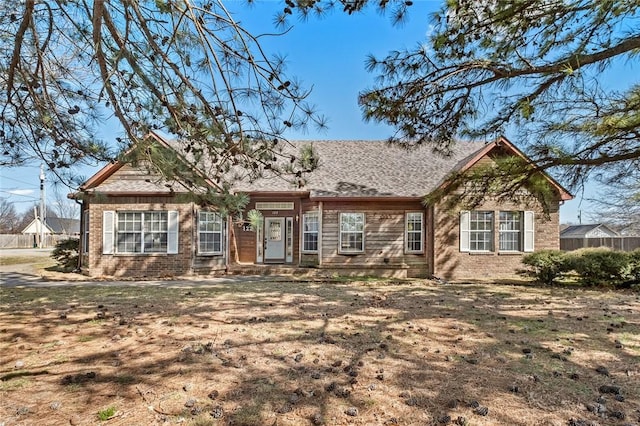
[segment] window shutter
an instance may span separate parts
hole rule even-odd
[[[103,211],[103,254],[114,254],[114,231],[115,211]]]
[[[535,237],[534,228],[534,211],[524,211],[524,240],[523,242],[524,252],[534,252],[534,241]]]
[[[178,211],[168,211],[168,219],[167,242],[167,254],[178,254],[179,225],[179,218]]]
[[[460,211],[460,231],[459,235],[460,241],[460,252],[470,252],[470,211]]]

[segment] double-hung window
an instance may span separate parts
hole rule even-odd
[[[158,211],[156,212],[118,212],[117,217],[116,249],[118,253],[167,253],[167,242],[168,220],[166,211]]]
[[[116,248],[117,253],[143,253],[143,212],[118,212],[117,215]]]
[[[424,233],[424,214],[421,212],[410,212],[406,214],[405,221],[405,251],[408,253],[423,253]]]
[[[497,227],[494,222],[494,211],[461,211],[460,216],[460,252],[494,252],[494,236],[497,228],[498,236],[498,252],[533,252],[535,236],[534,229],[535,215],[533,211],[497,211]]]
[[[124,254],[155,253],[178,254],[179,234],[179,211],[103,211],[103,254]]]
[[[522,251],[522,212],[518,211],[499,211],[499,251]]]
[[[364,252],[364,237],[365,213],[340,213],[340,224],[339,247],[339,253],[359,253]]]
[[[146,212],[142,213],[143,217],[144,253],[167,253],[167,242],[168,220],[166,211],[159,211],[157,212]]]
[[[199,211],[198,218],[198,242],[199,240],[198,250],[200,254],[222,254],[223,250],[223,223],[222,216],[217,212],[203,211]]]
[[[470,211],[470,251],[481,252],[489,252],[493,250],[493,211]]]
[[[302,248],[303,252],[318,252],[318,241],[319,219],[318,212],[308,212],[303,214],[302,231],[302,235],[303,241]]]

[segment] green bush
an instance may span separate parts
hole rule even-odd
[[[611,285],[617,288],[630,279],[630,257],[626,252],[613,251],[607,248],[589,248],[575,251],[570,254],[570,262],[571,267],[579,276],[580,283],[586,286],[605,285]]]
[[[57,243],[50,256],[55,259],[62,268],[69,271],[74,269],[77,267],[79,258],[79,239],[66,239],[68,240],[63,240]]]
[[[640,284],[640,248],[628,253],[629,265],[629,279],[631,284]]]
[[[548,285],[552,285],[567,272],[572,269],[568,262],[567,256],[564,252],[557,250],[543,250],[523,256],[522,262],[531,268],[523,272],[527,275],[534,277],[540,283]]]

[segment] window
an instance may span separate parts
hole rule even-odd
[[[111,211],[105,210],[103,214],[102,223],[102,254],[122,254],[155,253],[177,254],[179,250],[179,211],[154,211],[142,212],[138,211],[124,212]]]
[[[147,212],[143,214],[143,220],[144,252],[149,253],[167,253],[167,228],[168,220],[166,212]]]
[[[293,260],[293,217],[287,217],[286,220],[286,262],[291,263]]]
[[[358,253],[364,251],[364,221],[365,217],[364,213],[340,213],[340,220],[339,252],[344,253]]]
[[[142,227],[142,219],[143,213],[128,213],[118,212],[117,216],[116,249],[118,253],[138,253],[142,252],[142,236],[143,232]]]
[[[294,210],[294,202],[255,202],[255,210]]]
[[[84,217],[83,226],[83,235],[82,250],[85,254],[89,252],[89,238],[90,226],[89,222],[90,214],[89,216],[89,211],[88,209],[83,212]]]
[[[303,230],[302,234],[303,238],[303,246],[302,250],[305,252],[318,252],[318,240],[319,220],[317,212],[308,212],[303,214],[303,219],[302,226]]]
[[[518,211],[501,211],[499,214],[499,251],[521,251],[522,231],[522,214]]]
[[[498,252],[533,252],[535,235],[534,230],[534,222],[535,216],[533,211],[499,211],[498,216]],[[461,211],[460,216],[460,252],[494,252],[494,234],[495,230],[494,217],[494,211]]]
[[[408,253],[423,253],[423,237],[424,233],[423,214],[422,212],[412,212],[406,214],[406,221],[405,251]]]
[[[168,216],[166,211],[159,212],[117,212],[116,225],[116,253],[168,253]]]
[[[493,250],[493,212],[489,211],[470,211],[470,251],[479,251],[488,252]]]
[[[223,250],[223,222],[222,217],[218,212],[200,211],[198,217],[198,250],[200,254],[222,254]]]

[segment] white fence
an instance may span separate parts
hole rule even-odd
[[[33,248],[37,246],[38,237],[32,234],[0,234],[0,248]],[[57,242],[71,238],[69,235],[52,235],[46,234],[44,237],[44,243],[43,247],[49,248],[53,248]]]

